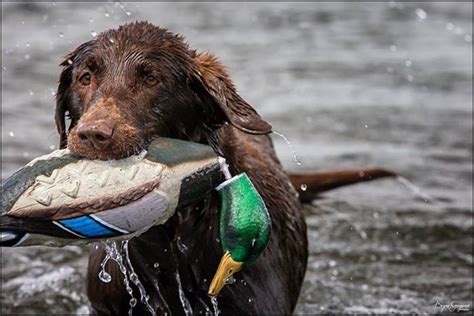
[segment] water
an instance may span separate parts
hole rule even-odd
[[[134,269],[130,259],[128,247],[128,240],[124,240],[126,241],[122,241],[122,252],[124,253],[125,257],[125,261],[127,265],[129,274],[129,278],[135,286],[139,289],[141,302],[144,304],[149,313],[153,316],[157,315],[156,314],[149,302],[149,297],[146,292],[145,288],[139,279]]]
[[[294,150],[293,146],[286,136],[283,135],[283,134],[273,131],[272,133],[277,135],[281,137],[287,144],[293,155],[293,158],[295,162],[297,165],[301,165],[301,162],[298,157],[295,150]]]
[[[432,197],[431,204],[393,179],[357,185],[324,194],[323,198],[305,206],[309,241],[309,263],[296,313],[433,313],[436,302],[448,305],[452,299],[461,303],[472,302],[472,109],[471,105],[472,81],[471,3],[346,3],[123,3],[123,9],[113,3],[64,3],[2,4],[4,11],[2,18],[2,178],[6,177],[33,158],[51,151],[49,146],[58,144],[54,123],[54,98],[50,89],[55,87],[60,69],[58,64],[67,51],[92,38],[91,29],[96,32],[132,20],[149,20],[185,35],[191,46],[216,53],[229,68],[240,94],[278,131],[290,139],[304,165],[297,166],[286,142],[278,137],[274,138],[276,150],[285,168],[301,171],[382,166],[395,170]],[[84,286],[88,247],[67,247],[59,249],[33,247],[22,249],[2,249],[2,277],[1,314],[73,314],[88,311]]]
[[[108,257],[116,262],[123,276],[123,281],[125,288],[127,292],[130,296],[129,305],[130,306],[128,314],[129,316],[133,316],[133,308],[137,305],[137,300],[133,294],[133,290],[130,285],[127,267],[125,265],[123,261],[123,257],[120,252],[117,246],[116,242],[103,242],[102,244],[106,252],[106,258]]]
[[[211,301],[212,305],[213,305],[214,315],[217,316],[221,313],[220,312],[218,305],[218,301],[216,296],[212,296],[210,297]]]
[[[184,311],[186,315],[187,316],[193,315],[192,307],[191,306],[188,300],[185,295],[184,291],[181,284],[181,279],[179,273],[179,271],[176,271],[175,276],[175,278],[177,282],[179,294],[180,301]]]

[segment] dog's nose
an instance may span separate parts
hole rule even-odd
[[[82,142],[94,147],[95,149],[99,150],[103,150],[107,148],[112,142],[113,128],[104,124],[98,123],[81,123],[77,128],[76,132],[79,138]]]

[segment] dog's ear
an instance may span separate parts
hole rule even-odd
[[[253,107],[239,96],[224,66],[212,55],[206,53],[194,56],[195,67],[193,74],[193,86],[192,88],[199,97],[204,98],[203,103],[207,106],[211,103],[218,108],[228,122],[235,127],[247,133],[260,135],[271,133],[272,129],[271,125],[262,119]]]
[[[71,120],[68,130],[69,130],[76,125],[78,118],[71,113],[72,92],[70,87],[72,80],[74,65],[77,61],[78,57],[92,47],[92,40],[79,46],[73,51],[65,56],[65,59],[60,64],[63,68],[59,78],[58,88],[56,95],[56,102],[55,119],[56,127],[60,137],[60,142],[59,146],[61,149],[67,147],[67,134],[68,132],[66,128],[66,116],[68,116]]]

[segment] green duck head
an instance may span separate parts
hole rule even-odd
[[[243,173],[224,182],[215,189],[220,193],[221,202],[219,218],[220,238],[224,255],[222,257],[217,270],[210,285],[208,293],[211,296],[217,296],[225,285],[227,281],[233,274],[250,265],[254,262],[266,247],[269,240],[271,223],[269,215],[263,200],[247,175]]]

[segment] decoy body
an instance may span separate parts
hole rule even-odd
[[[217,156],[209,146],[174,139],[160,138],[151,143],[145,152],[123,159],[106,161],[81,159],[73,155],[67,150],[58,150],[49,155],[37,158],[12,176],[2,186],[1,246],[23,246],[41,244],[56,246],[90,242],[97,239],[120,237],[129,238],[146,230],[151,226],[164,223],[173,215],[176,208],[185,205],[213,189],[223,178],[220,167],[225,160]]]

